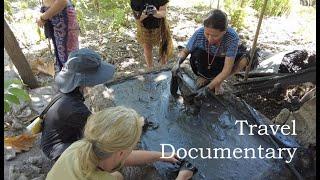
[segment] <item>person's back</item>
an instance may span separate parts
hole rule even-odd
[[[69,93],[63,94],[61,98],[54,103],[50,108],[46,114],[44,121],[42,134],[41,141],[41,148],[47,157],[53,160],[57,159],[64,150],[72,143],[82,138],[82,131],[88,117],[91,113],[84,103],[83,104],[84,98],[77,87],[75,90]]]
[[[84,103],[84,95],[87,91],[87,88],[100,84],[104,84],[112,78],[115,70],[114,66],[103,61],[98,53],[86,48],[82,48],[80,50],[72,52],[69,57],[67,62],[62,70],[55,76],[55,82],[62,96],[62,97],[53,104],[45,114],[42,127],[41,148],[47,157],[55,161],[72,143],[82,138],[82,132],[88,117],[91,113]]]

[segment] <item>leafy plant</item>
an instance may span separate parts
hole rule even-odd
[[[11,22],[13,18],[11,17],[13,16],[11,2],[8,0],[4,0],[4,15],[7,21],[8,20],[10,22]]]
[[[287,15],[290,13],[291,9],[291,0],[268,0],[266,10],[264,14],[266,16],[278,16]],[[260,12],[263,6],[264,2],[264,0],[253,0],[252,5],[253,9],[254,9],[258,12]]]
[[[23,84],[20,80],[16,79],[11,79],[13,80],[8,80],[4,82],[4,110],[5,112],[9,112],[14,104],[19,105],[21,102],[26,101],[30,101],[30,98],[28,94],[23,88]]]
[[[118,29],[124,26],[127,26],[128,22],[126,16],[132,12],[129,5],[129,0],[91,0],[93,1],[85,0],[74,0],[72,1],[75,6],[77,13],[78,21],[82,30],[86,31],[89,27],[96,28],[99,32],[103,32],[109,30],[120,30]],[[92,21],[96,22],[93,24],[99,24],[93,26]]]
[[[247,16],[246,9],[249,5],[250,4],[250,0],[235,0],[237,1],[231,0],[225,0],[224,3],[224,7],[227,13],[230,17],[230,22],[231,26],[239,30],[243,29],[245,25],[244,21],[246,16]]]

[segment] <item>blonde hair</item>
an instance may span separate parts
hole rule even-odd
[[[84,129],[84,135],[82,140],[84,144],[80,149],[79,147],[77,156],[79,161],[79,169],[83,172],[85,176],[89,176],[96,168],[98,164],[101,160],[105,159],[107,157],[99,157],[100,153],[108,156],[117,151],[121,150],[125,150],[134,147],[140,138],[142,130],[143,123],[143,119],[135,110],[125,107],[119,106],[117,107],[112,107],[98,112],[90,116],[88,119]],[[97,153],[97,149],[99,153]]]

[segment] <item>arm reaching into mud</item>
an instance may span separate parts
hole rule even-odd
[[[157,161],[161,161],[165,162],[174,163],[178,162],[176,155],[174,157],[170,158],[161,158],[162,155],[161,152],[153,151],[134,150],[133,150],[131,154],[128,157],[125,162],[125,166],[133,166],[142,165],[155,162]]]
[[[180,63],[181,65],[189,54],[189,52],[186,48],[182,50],[181,50],[179,54],[178,53],[178,58],[176,63],[173,67],[171,71],[173,74],[173,75],[177,75],[176,74],[178,71],[180,67]]]
[[[209,89],[214,91],[216,95],[223,93],[219,91],[221,91],[221,84],[230,74],[232,70],[234,63],[234,59],[230,58],[231,57],[226,57],[225,62],[223,69],[208,85]]]
[[[189,54],[191,52],[187,51],[189,50],[185,48],[179,52],[178,57],[179,61],[177,62],[180,64],[182,64],[186,58]]]

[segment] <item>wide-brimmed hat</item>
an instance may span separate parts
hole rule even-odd
[[[72,91],[77,87],[82,86],[88,86],[88,87],[97,85],[105,83],[112,79],[115,71],[115,67],[108,63],[104,62],[99,54],[92,50],[87,48],[83,48],[76,51],[71,52],[69,56],[67,61],[62,69],[56,76],[55,81],[59,89],[63,93],[68,93]]]

